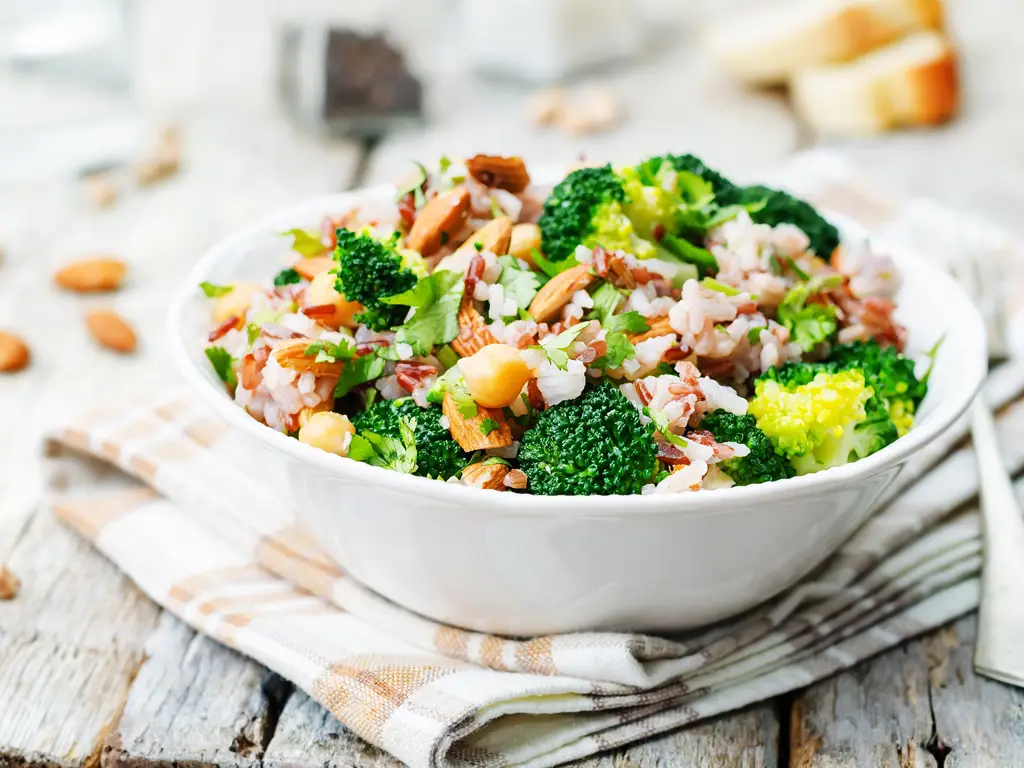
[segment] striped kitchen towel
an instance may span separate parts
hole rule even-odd
[[[338,569],[294,523],[287,503],[262,486],[240,439],[185,391],[171,391],[121,409],[85,417],[56,432],[50,450],[54,484],[70,490],[52,501],[56,514],[114,561],[153,599],[197,629],[254,658],[306,690],[359,735],[413,766],[549,766],[604,750],[810,684],[975,608],[980,559],[979,516],[970,505],[978,482],[965,420],[909,461],[879,512],[819,570],[768,604],[720,625],[678,637],[583,633],[521,639],[488,636],[434,623],[370,592]],[[832,155],[809,155],[796,160],[783,181],[797,191],[861,219],[888,236],[920,241],[964,224],[953,211],[921,204],[882,204]],[[1002,409],[999,420],[1008,466],[1024,469],[1024,363],[994,371],[987,385],[987,398]]]

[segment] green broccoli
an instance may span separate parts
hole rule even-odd
[[[618,495],[639,493],[645,484],[653,482],[658,466],[653,424],[642,425],[639,412],[610,382],[605,381],[592,387],[577,399],[560,403],[541,413],[533,427],[523,434],[518,455],[520,467],[527,475],[529,492],[541,495]]]
[[[556,186],[545,202],[538,224],[541,230],[543,250],[547,259],[553,262],[561,262],[573,256],[577,246],[581,244],[591,248],[601,246],[609,250],[623,249],[641,258],[653,256],[655,252],[654,244],[637,236],[632,223],[623,210],[627,198],[623,179],[608,165],[600,167],[582,168],[572,172]]]
[[[807,474],[862,459],[896,440],[897,430],[885,410],[882,399],[875,397],[862,372],[856,369],[836,370],[833,364],[796,363],[770,370],[755,382],[755,396],[750,400],[749,413],[755,417],[758,426],[772,441],[778,451],[791,460],[797,474]]]
[[[376,332],[401,325],[409,310],[406,306],[385,304],[381,299],[408,291],[417,284],[417,275],[411,270],[403,267],[403,256],[396,250],[394,242],[384,243],[367,234],[359,234],[346,229],[338,229],[337,234],[337,245],[334,257],[338,264],[337,290],[349,300],[361,303],[365,310],[353,318]]]
[[[699,424],[699,428],[710,432],[718,442],[737,442],[750,448],[748,456],[729,459],[720,464],[721,469],[732,478],[737,485],[757,484],[792,477],[795,473],[793,467],[784,457],[777,453],[770,439],[758,426],[754,416],[748,414],[739,416],[722,409],[707,414]]]
[[[399,417],[415,419],[414,437],[417,451],[417,475],[444,480],[460,474],[469,461],[469,457],[452,438],[448,429],[441,425],[442,409],[436,406],[421,408],[410,397],[394,401],[377,400],[365,410],[354,415],[352,421],[358,433],[371,432],[388,438],[400,438]]]
[[[841,369],[854,368],[861,370],[876,396],[884,400],[884,406],[901,436],[912,427],[917,408],[927,393],[927,381],[916,377],[914,362],[906,358],[891,346],[883,347],[875,341],[857,341],[853,343],[835,346],[827,360]]]
[[[679,155],[667,154],[663,156],[653,156],[637,167],[649,180],[644,183],[651,184],[666,162],[677,172],[692,173],[710,184],[713,192],[716,196],[724,192],[730,192],[735,189],[735,185],[729,180],[716,171],[708,167],[701,159],[689,154]]]
[[[763,201],[764,206],[750,213],[751,218],[756,222],[774,226],[783,223],[789,223],[795,225],[807,235],[810,241],[810,246],[819,257],[828,260],[840,241],[838,230],[818,213],[810,204],[784,192],[760,185],[756,186],[725,188],[717,196],[717,202],[722,206],[734,204],[748,205]]]

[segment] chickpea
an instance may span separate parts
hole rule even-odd
[[[350,302],[340,293],[335,288],[336,275],[325,271],[316,275],[310,283],[306,292],[306,302],[307,306],[325,305],[330,304],[335,306],[335,313],[330,316],[316,318],[325,326],[336,329],[341,326],[355,328],[358,324],[354,321],[354,316],[363,311],[362,305],[357,302]]]
[[[324,411],[313,414],[305,424],[299,429],[298,439],[302,442],[330,453],[342,456],[347,456],[351,440],[351,436],[355,434],[355,427],[346,416],[334,412]]]
[[[253,295],[263,290],[259,285],[247,282],[233,283],[231,291],[217,298],[213,308],[213,322],[219,325],[225,322],[232,317],[243,317],[251,304]]]
[[[499,408],[511,405],[517,398],[530,377],[530,369],[520,355],[518,349],[505,344],[491,344],[484,347],[471,356],[460,360],[458,364],[470,394],[479,405],[490,408]]]
[[[540,229],[536,224],[528,223],[516,224],[512,229],[510,245],[508,250],[509,254],[524,261],[532,267],[537,267],[534,263],[532,254],[534,250],[540,251],[542,242]]]

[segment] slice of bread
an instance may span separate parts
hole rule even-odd
[[[741,12],[718,23],[709,31],[708,43],[711,50],[737,78],[752,84],[765,85],[784,83],[795,71],[808,67],[851,60],[916,30],[925,29],[942,30],[943,12],[941,0],[795,0]]]
[[[791,82],[791,94],[796,110],[817,134],[833,136],[848,136],[875,133],[899,127],[929,125],[946,121],[957,111],[959,93],[956,55],[948,40],[938,32],[919,32],[847,64],[819,67],[796,73]]]

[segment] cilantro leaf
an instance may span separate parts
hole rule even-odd
[[[552,364],[561,369],[566,371],[569,358],[568,351],[582,332],[588,327],[588,323],[584,322],[575,325],[555,336],[550,336],[542,341],[540,345],[530,348],[539,349],[545,353]]]
[[[273,284],[278,287],[301,282],[302,279],[300,274],[293,268],[287,268],[278,273],[273,280]]]
[[[492,432],[500,428],[497,421],[486,416],[482,421],[480,425],[480,430],[483,435],[488,435]]]
[[[563,260],[555,262],[549,260],[542,254],[538,250],[534,249],[531,254],[534,264],[549,278],[553,277],[561,273],[578,265],[579,263],[574,254],[569,256]]]
[[[283,236],[290,236],[293,238],[292,245],[292,250],[307,258],[320,255],[330,250],[324,243],[320,232],[312,231],[295,228],[282,233]]]
[[[519,308],[528,308],[540,287],[540,277],[532,271],[522,269],[515,257],[509,256],[501,256],[497,259],[502,268],[498,283],[504,287],[505,295],[513,299]]]
[[[425,278],[421,278],[413,288],[403,293],[381,299],[386,304],[415,307],[414,315],[396,330],[396,342],[409,344],[417,354],[429,354],[434,346],[448,343],[458,335],[459,329],[457,316],[464,289],[463,275],[445,270],[440,270]]]
[[[457,366],[453,366],[440,376],[428,392],[426,400],[430,403],[438,404],[443,402],[445,394],[450,394],[460,414],[465,418],[475,418],[478,414],[478,407],[471,395]]]
[[[760,342],[760,336],[762,331],[767,330],[766,326],[758,326],[750,329],[747,333],[747,339],[750,344],[755,344]]]
[[[214,298],[228,294],[233,290],[233,286],[229,285],[225,286],[220,286],[209,282],[203,281],[198,285],[207,297]]]
[[[429,176],[427,169],[419,162],[413,161],[416,168],[416,173],[410,177],[409,183],[398,188],[396,195],[396,201],[399,202],[411,193],[414,197],[414,204],[417,209],[423,207],[426,203],[423,187],[428,180]]]
[[[350,360],[355,356],[355,347],[351,344],[346,339],[342,339],[339,343],[335,344],[329,341],[319,340],[313,342],[308,346],[304,352],[305,356],[315,356],[314,362],[327,362],[331,363]]]
[[[607,352],[592,363],[592,367],[606,369],[616,369],[621,367],[625,360],[635,357],[635,347],[623,332],[612,332],[607,335],[605,340],[607,347]]]
[[[792,340],[805,351],[810,351],[818,344],[828,340],[835,334],[838,328],[836,307],[830,304],[807,304],[808,299],[812,296],[842,284],[843,278],[838,275],[828,275],[813,278],[790,289],[778,308],[778,321],[790,331]]]
[[[451,167],[452,163],[451,159],[446,155],[442,155],[439,160],[439,170],[441,174],[446,173],[449,168]]]
[[[385,437],[373,432],[367,431],[352,436],[349,448],[349,458],[373,465],[408,474],[414,473],[418,467],[417,462],[417,450],[414,437],[416,419],[399,416],[399,438]]]
[[[213,346],[205,349],[205,353],[218,377],[230,387],[233,388],[237,385],[237,378],[233,366],[234,360],[230,354],[222,347]]]
[[[643,333],[650,329],[650,327],[645,318],[638,311],[631,311],[610,317],[604,327],[611,333],[619,332],[634,333]]]
[[[608,281],[602,283],[591,296],[594,306],[588,315],[588,319],[596,319],[604,326],[607,319],[615,313],[623,299],[623,293]]]
[[[373,353],[350,359],[343,367],[341,375],[335,389],[335,397],[340,398],[346,395],[355,387],[378,378],[383,374],[385,367],[385,361]]]

